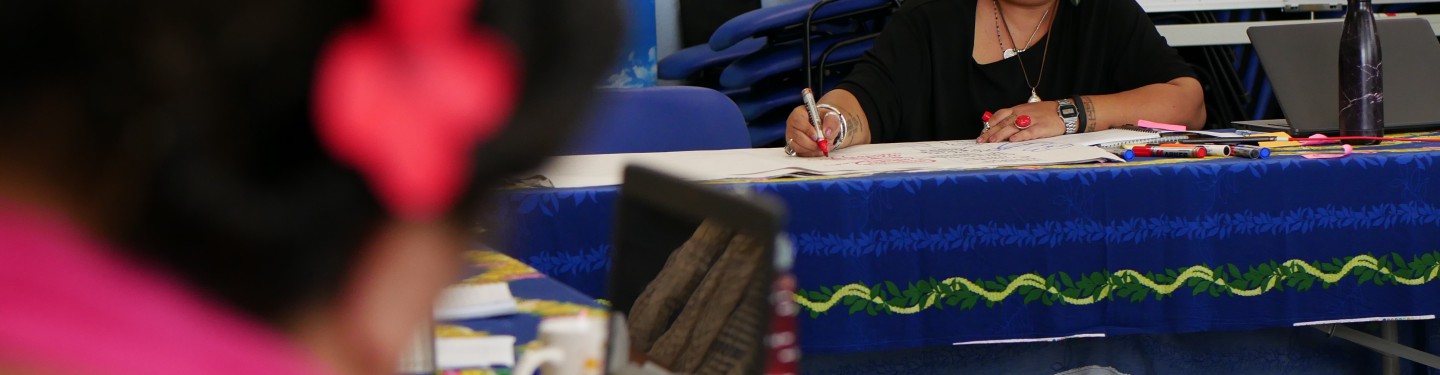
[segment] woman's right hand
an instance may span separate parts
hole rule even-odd
[[[786,129],[785,140],[797,156],[808,157],[824,156],[816,142],[816,128],[812,125],[811,118],[806,107],[802,105],[795,108],[790,114],[786,121]],[[840,122],[838,116],[832,115],[828,116],[821,116],[825,137],[830,146],[830,151],[835,152],[834,137],[839,132]],[[821,115],[827,112],[819,109]]]

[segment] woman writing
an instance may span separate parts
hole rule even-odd
[[[1198,128],[1204,125],[1205,113],[1201,86],[1184,60],[1168,46],[1138,4],[1130,0],[912,0],[896,12],[872,48],[839,86],[820,99],[825,137],[841,147],[859,144],[976,138],[977,142],[1019,141],[1107,129],[1143,119]],[[799,156],[819,156],[814,129],[804,108],[798,106],[787,119],[787,142]]]

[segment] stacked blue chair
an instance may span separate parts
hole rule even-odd
[[[749,125],[750,144],[756,147],[777,146],[783,137],[785,120],[791,108],[800,104],[800,90],[808,85],[819,85],[813,88],[820,94],[834,86],[853,63],[869,50],[885,19],[899,5],[897,0],[809,0],[756,10],[738,16],[717,28],[707,45],[693,46],[659,61],[658,75],[661,80],[683,81],[695,85],[711,87],[726,93],[738,106]],[[812,33],[806,33],[804,25],[808,16],[813,20]],[[815,72],[812,79],[807,76],[807,58]]]
[[[576,143],[569,148],[567,154],[595,154],[703,150],[749,148],[750,143],[745,121],[738,107],[724,94],[709,88],[685,86],[660,86],[641,88],[600,90],[599,100],[589,122],[578,131]]]

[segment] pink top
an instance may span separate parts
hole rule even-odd
[[[60,375],[76,374],[155,375],[184,374],[265,374],[278,375],[326,373],[305,352],[268,327],[214,304],[170,277],[130,261],[77,228],[43,211],[0,199],[0,369],[28,371]]]

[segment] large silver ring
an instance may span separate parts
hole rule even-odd
[[[843,147],[843,145],[848,139],[848,134],[849,128],[848,121],[843,113],[836,107],[826,104],[817,105],[817,109],[822,109],[827,110],[834,114],[839,118],[840,126],[835,136],[831,140],[833,148],[837,150]]]
[[[796,156],[796,152],[792,149],[791,143],[793,142],[793,138],[790,138],[786,140],[783,150],[788,156]]]

